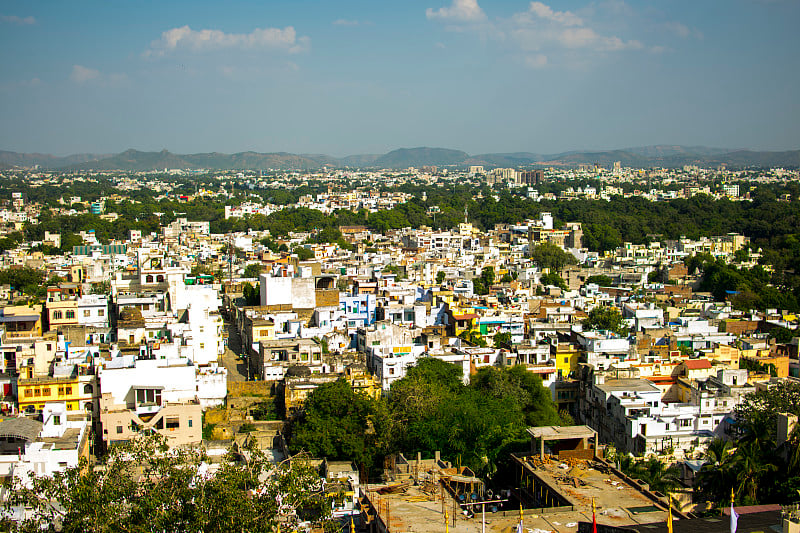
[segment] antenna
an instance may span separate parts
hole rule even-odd
[[[228,234],[229,240],[228,258],[229,266],[229,280],[232,286],[232,280],[233,282],[232,275],[233,253],[233,245],[232,234],[230,233]]]

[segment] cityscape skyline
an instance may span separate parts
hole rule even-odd
[[[451,0],[424,0],[389,6],[355,1],[333,4],[318,2],[236,3],[229,5],[176,3],[123,5],[5,2],[0,11],[3,72],[0,76],[0,110],[5,118],[0,148],[17,152],[78,153],[118,153],[129,148],[180,153],[257,151],[347,155],[387,152],[401,146],[445,146],[472,154],[521,151],[554,154],[574,150],[606,150],[629,146],[692,145],[784,151],[800,147],[800,105],[791,94],[800,74],[791,67],[800,39],[791,26],[800,14],[800,3],[784,1],[686,2],[550,2]]]

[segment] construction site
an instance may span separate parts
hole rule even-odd
[[[455,466],[437,457],[425,460],[419,457],[409,460],[400,454],[387,471],[391,480],[386,484],[362,486],[360,501],[360,530],[370,533],[405,532],[486,532],[513,533],[521,521],[526,533],[560,532],[577,532],[581,522],[591,524],[594,510],[598,524],[619,527],[666,522],[668,506],[666,496],[653,492],[643,483],[630,479],[600,457],[596,445],[596,432],[585,426],[531,428],[531,454],[511,455],[516,471],[518,486],[493,494],[468,468]],[[676,520],[689,518],[676,510],[672,512]]]

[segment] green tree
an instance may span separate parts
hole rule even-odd
[[[585,330],[603,330],[612,332],[624,336],[628,334],[628,329],[624,322],[619,310],[613,307],[603,306],[597,306],[589,312],[587,319],[582,322]]]
[[[495,274],[494,267],[490,266],[482,268],[481,276],[481,280],[486,287],[490,287],[494,284],[495,280]]]
[[[560,288],[565,291],[568,287],[564,279],[555,272],[552,271],[548,273],[541,276],[540,281],[541,284],[547,286],[555,286]]]
[[[512,335],[508,332],[502,332],[494,335],[493,342],[494,340],[494,346],[499,348],[510,347],[512,343]]]
[[[21,268],[9,268],[4,270],[0,270],[0,284],[7,284],[16,290],[20,290],[28,295],[35,295],[40,292],[44,279],[44,271],[26,267]]]
[[[390,423],[387,406],[381,398],[376,399],[354,392],[348,383],[343,378],[333,382],[325,383],[316,388],[307,398],[302,413],[292,424],[291,448],[296,451],[305,450],[317,457],[325,457],[336,460],[352,460],[368,469],[376,468],[382,466],[382,460],[387,451]]]
[[[260,284],[256,284],[255,288],[251,283],[245,281],[243,288],[243,296],[245,299],[246,305],[251,306],[256,306],[260,304]]]
[[[542,386],[541,379],[521,366],[504,369],[489,367],[480,369],[468,385],[463,385],[461,368],[434,358],[423,358],[401,379],[393,383],[389,395],[389,406],[393,421],[393,448],[407,452],[420,452],[431,456],[437,450],[442,452],[444,458],[454,461],[459,459],[475,471],[489,476],[502,468],[510,451],[526,449],[530,444],[525,428],[534,425],[559,424],[561,419],[551,398],[549,390]]]
[[[298,246],[293,249],[293,253],[296,254],[301,261],[306,261],[314,258],[314,252],[310,249],[300,246]]]
[[[595,275],[589,276],[586,280],[586,284],[594,283],[602,287],[609,287],[613,285],[613,281],[611,277],[602,274],[600,275]]]
[[[29,486],[14,480],[7,506],[24,506],[30,509],[30,517],[17,524],[6,523],[5,527],[13,531],[27,532],[59,530],[66,533],[159,532],[196,532],[221,533],[231,531],[270,532],[276,530],[279,517],[284,528],[297,528],[302,521],[309,521],[331,531],[331,496],[324,493],[319,475],[310,464],[297,460],[275,466],[255,447],[249,445],[244,456],[227,455],[213,475],[208,475],[200,466],[209,460],[202,451],[176,448],[168,451],[164,438],[157,435],[137,439],[115,447],[98,463],[83,462],[80,466],[50,477],[34,475]]]
[[[532,261],[542,269],[550,269],[551,271],[560,272],[567,264],[576,264],[577,261],[573,255],[565,251],[558,246],[551,243],[546,242],[541,244],[534,246],[530,254]]]
[[[790,343],[795,336],[797,332],[781,326],[777,326],[770,330],[768,334],[769,338],[774,338],[778,343],[785,344]]]
[[[465,330],[459,334],[459,337],[470,344],[481,347],[486,347],[486,341],[478,331],[474,330]]]
[[[245,267],[243,275],[244,278],[258,278],[261,272],[261,263],[250,263]]]
[[[441,271],[437,272],[436,279],[436,283],[440,285],[445,281],[446,276],[445,272],[440,270]]]

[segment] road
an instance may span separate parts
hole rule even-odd
[[[226,321],[225,326],[228,332],[228,344],[222,357],[222,362],[228,373],[227,381],[247,381],[247,367],[244,360],[239,357],[241,350],[241,339],[237,330],[234,324]]]

